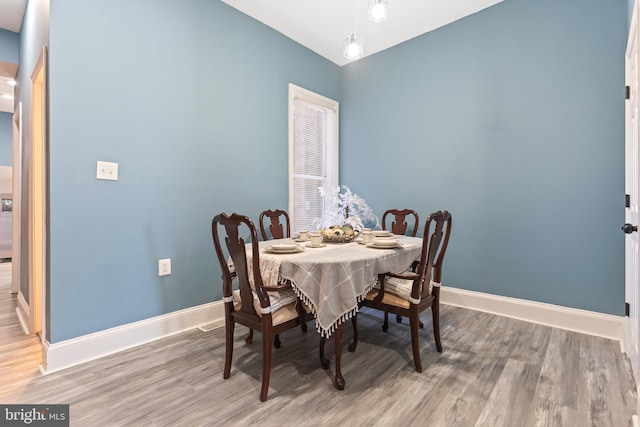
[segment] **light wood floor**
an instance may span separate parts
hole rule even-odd
[[[11,286],[12,264],[10,261],[6,262],[2,262],[0,259],[0,291],[6,289],[10,289]]]
[[[12,307],[16,299],[2,289],[0,299],[0,403],[69,403],[72,426],[243,426],[253,424],[265,426],[489,426],[632,426],[636,395],[629,361],[620,351],[618,342],[449,306],[441,307],[443,353],[435,352],[429,315],[422,315],[425,326],[421,333],[423,373],[414,372],[407,323],[392,323],[387,334],[380,330],[380,314],[363,310],[359,317],[361,339],[356,353],[343,352],[343,373],[347,384],[344,391],[332,388],[332,369],[321,370],[317,354],[319,338],[310,328],[306,334],[294,329],[282,335],[282,349],[275,349],[269,399],[263,403],[259,402],[261,336],[257,333],[251,346],[244,343],[245,327],[236,327],[235,354],[230,378],[223,381],[224,331],[221,327],[207,332],[193,330],[43,377],[37,372],[39,345],[35,337],[22,335]],[[351,327],[345,327],[345,345],[351,338]],[[327,355],[333,354],[332,339],[327,344]]]

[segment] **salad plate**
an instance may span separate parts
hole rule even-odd
[[[327,243],[321,243],[318,245],[313,245],[312,243],[308,243],[307,242],[306,247],[311,248],[320,248],[328,246],[325,244]]]

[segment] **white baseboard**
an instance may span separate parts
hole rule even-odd
[[[494,295],[443,286],[441,290],[441,303],[523,320],[544,325],[620,341],[622,343],[623,337],[624,317],[620,316],[610,315],[584,310],[525,300]]]
[[[224,323],[224,306],[221,300],[94,333],[54,344],[47,342],[43,343],[43,360],[40,371],[45,375],[178,333],[195,328],[205,331]],[[443,286],[441,290],[441,303],[476,310],[559,328],[622,341],[623,335],[623,317],[604,314],[542,303],[475,292]]]
[[[21,327],[25,335],[29,335],[28,325],[27,324],[22,312],[19,307],[15,307],[17,317]]]
[[[16,311],[18,319],[25,335],[30,334],[28,322],[30,310],[27,302],[26,301],[22,292],[19,292],[17,298],[17,304]]]
[[[224,320],[224,306],[221,300],[206,304],[174,312],[168,314],[113,328],[72,339],[52,344],[48,342],[43,342],[43,361],[39,369],[43,375],[48,374],[115,353],[140,345],[207,324],[216,323]]]

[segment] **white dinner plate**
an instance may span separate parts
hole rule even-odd
[[[372,242],[377,244],[380,246],[386,245],[393,246],[397,243],[398,243],[398,240],[394,237],[375,237]]]
[[[375,237],[392,237],[393,235],[392,233],[386,230],[373,230],[372,232],[374,236]]]
[[[375,242],[370,243],[366,245],[368,247],[380,249],[391,249],[402,246],[400,245],[402,244],[398,241],[380,242],[373,241]]]
[[[283,254],[290,253],[294,253],[304,251],[304,247],[300,245],[296,244],[275,244],[267,247],[265,250],[272,253],[279,253]]]

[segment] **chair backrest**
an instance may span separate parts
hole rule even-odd
[[[290,220],[287,212],[283,210],[278,209],[274,210],[266,210],[261,213],[259,221],[261,233],[264,240],[270,240],[267,231],[267,225],[273,239],[280,239],[290,237]],[[284,222],[284,228],[280,221],[281,217]],[[270,222],[267,224],[267,220]]]
[[[382,217],[382,221],[381,225],[383,230],[387,230],[386,224],[388,215],[391,222],[391,226],[389,230],[394,234],[401,235],[406,235],[410,225],[407,221],[407,216],[412,223],[409,235],[415,237],[417,234],[419,223],[419,217],[416,211],[409,209],[390,209],[385,211]]]
[[[452,216],[447,210],[443,211],[444,223],[444,233],[443,238],[438,251],[436,255],[434,260],[434,264],[433,281],[439,283],[441,282],[442,268],[444,257],[447,249],[451,231],[452,221]]]
[[[423,297],[429,294],[430,284],[437,254],[443,254],[441,247],[443,240],[443,233],[447,216],[440,210],[429,215],[425,223],[424,228],[422,250],[419,264],[417,270],[419,278],[415,280],[412,290],[412,298],[419,300]]]
[[[223,299],[229,303],[232,296],[232,274],[221,243],[220,228],[225,230],[224,242],[235,269],[235,276],[237,277],[242,305],[241,311],[257,316],[254,306],[252,288],[260,300],[260,306],[264,308],[269,307],[269,297],[264,289],[260,271],[259,251],[257,234],[254,224],[249,217],[235,213],[229,216],[223,212],[212,219],[212,237],[217,256],[223,275]],[[247,246],[244,240],[240,235],[240,230],[244,231],[248,229],[251,240],[251,274],[249,271],[249,266],[247,260]],[[251,275],[255,286],[251,286],[250,275]]]

